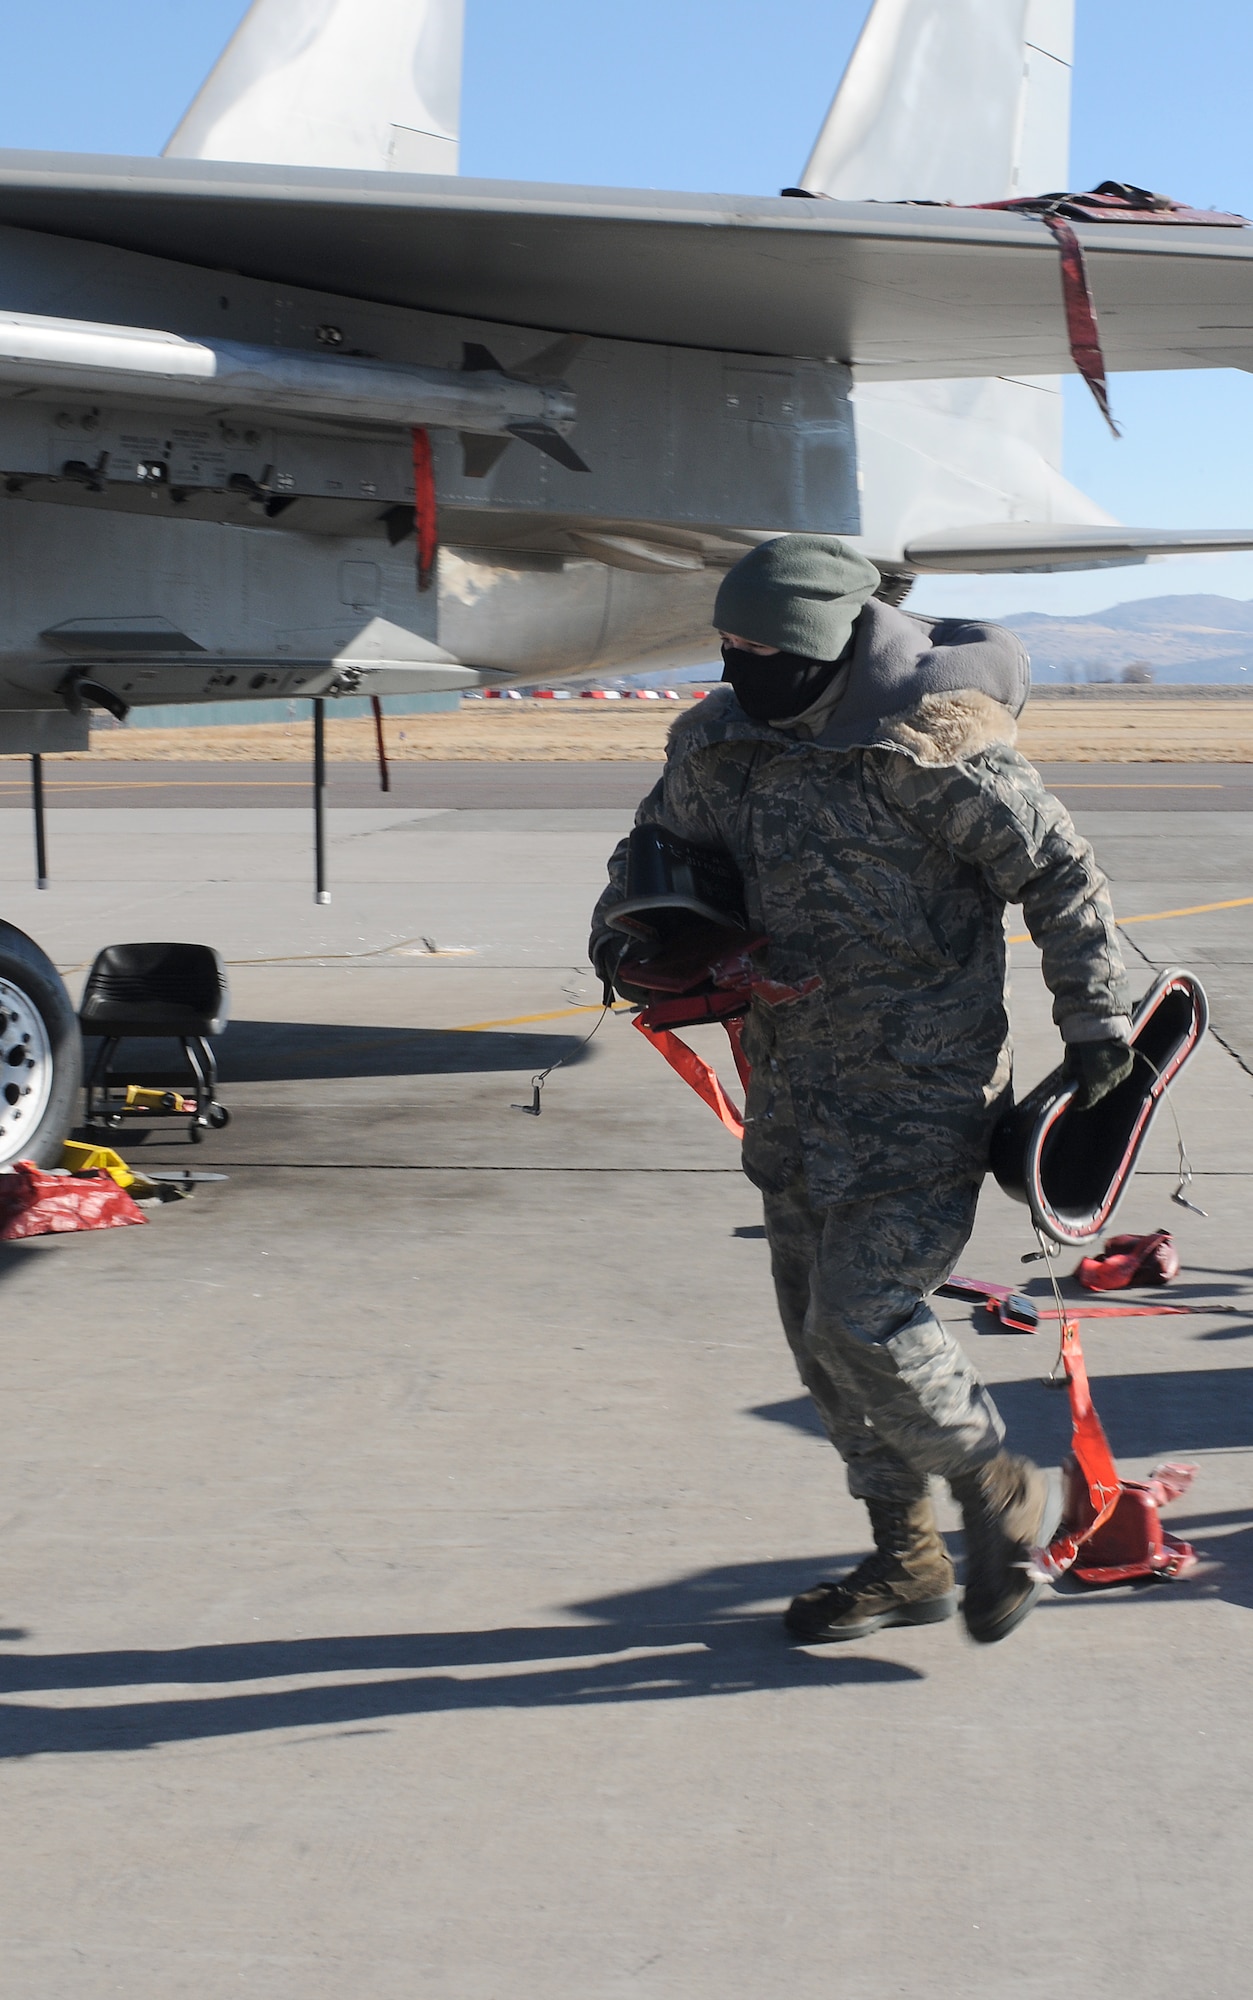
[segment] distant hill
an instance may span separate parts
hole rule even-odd
[[[1136,600],[1085,616],[1059,617],[1037,613],[1014,614],[1000,621],[1021,635],[1031,654],[1033,678],[1042,682],[1120,680],[1124,669],[1147,665],[1155,682],[1224,683],[1253,680],[1253,602],[1202,593]]]
[[[1155,682],[1217,684],[1253,681],[1253,602],[1207,594],[1171,595],[1132,601],[1084,616],[1062,617],[1030,612],[1008,616],[996,621],[1019,633],[1031,654],[1033,678],[1044,683],[1119,681],[1124,669],[1144,664]],[[710,665],[644,673],[622,680],[621,685],[663,685],[716,680],[721,665],[712,654]],[[925,607],[925,578],[904,608]],[[977,604],[977,578],[972,578],[972,604]]]

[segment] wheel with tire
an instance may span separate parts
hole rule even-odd
[[[63,1143],[75,1123],[82,1072],[82,1043],[77,1015],[64,984],[49,958],[27,935],[0,920],[0,1168],[21,1157],[45,1168],[59,1164]]]
[[[208,1109],[207,1115],[209,1125],[217,1131],[229,1126],[231,1113],[228,1108],[215,1102]]]

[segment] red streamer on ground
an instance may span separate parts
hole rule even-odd
[[[1059,1572],[1069,1567],[1075,1560],[1081,1545],[1112,1513],[1121,1491],[1120,1477],[1106,1435],[1093,1406],[1077,1321],[1063,1323],[1061,1338],[1061,1357],[1068,1381],[1072,1420],[1072,1453],[1086,1486],[1087,1520],[1065,1524],[1048,1549],[1048,1556]]]

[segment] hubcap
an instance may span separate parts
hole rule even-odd
[[[53,1055],[42,1016],[26,992],[0,977],[0,1165],[23,1156],[42,1119],[51,1094],[53,1079]]]

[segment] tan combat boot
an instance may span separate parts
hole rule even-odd
[[[1003,1451],[970,1474],[948,1480],[952,1492],[962,1511],[966,1539],[965,1584],[962,1611],[970,1637],[981,1643],[993,1643],[1009,1635],[1025,1619],[1042,1593],[1043,1585],[1028,1576],[1025,1565],[1030,1551],[1046,1539],[1044,1529],[1050,1496],[1047,1476],[1029,1460]]]
[[[957,1605],[954,1570],[934,1517],[929,1497],[909,1503],[868,1500],[867,1504],[877,1549],[841,1581],[823,1581],[794,1599],[784,1618],[786,1630],[798,1642],[809,1644],[859,1639],[886,1627],[935,1623],[953,1616]]]

